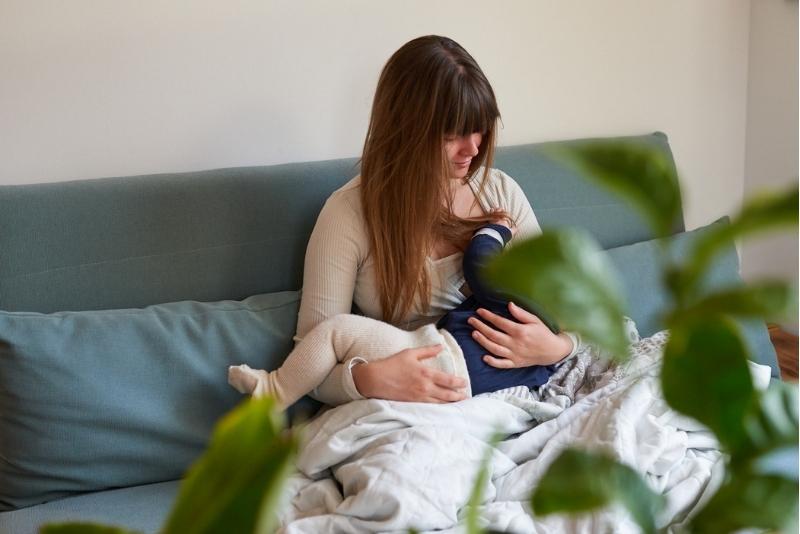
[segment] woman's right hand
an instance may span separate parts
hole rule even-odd
[[[384,359],[354,366],[352,370],[353,380],[358,391],[366,398],[376,398],[401,401],[443,403],[458,401],[467,398],[464,390],[466,383],[465,379],[426,366],[422,361],[437,355],[443,348],[439,345],[404,350]]]

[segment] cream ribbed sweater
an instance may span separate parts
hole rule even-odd
[[[332,194],[326,202],[318,218],[306,251],[302,295],[295,341],[299,342],[316,325],[337,314],[350,313],[353,303],[367,317],[378,319],[382,316],[372,260],[368,258],[369,246],[361,208],[359,185],[361,179],[357,176]],[[485,213],[500,207],[514,218],[518,230],[514,239],[518,241],[539,234],[541,230],[531,207],[521,188],[511,177],[498,169],[491,169],[482,193],[478,193],[482,169],[468,181]],[[458,253],[438,260],[429,260],[432,299],[428,315],[423,315],[417,310],[412,310],[397,326],[409,330],[434,322],[445,313],[459,304],[465,298],[459,291],[464,282],[461,261],[462,254]],[[324,403],[336,405],[352,400],[354,388],[349,363],[345,362],[336,366],[327,378],[314,392],[314,396]]]

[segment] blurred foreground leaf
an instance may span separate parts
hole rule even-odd
[[[117,527],[103,525],[85,522],[72,522],[68,523],[53,523],[43,526],[39,530],[40,534],[141,534],[140,532]]]
[[[193,533],[202,534],[208,533],[251,532],[263,533],[272,532],[276,506],[298,445],[296,435],[282,430],[281,417],[272,398],[247,400],[224,417],[215,430],[209,449],[192,467],[182,485],[176,504],[171,513],[165,530],[167,534]]]
[[[696,419],[714,431],[721,443],[732,452],[740,450],[746,441],[743,423],[747,413],[755,404],[756,396],[747,362],[747,355],[737,326],[727,318],[711,317],[671,325],[670,339],[665,350],[662,371],[662,386],[665,399],[675,409]]]
[[[788,533],[798,531],[798,482],[775,476],[744,475],[740,476],[734,475],[726,481],[714,496],[692,521],[691,530],[696,532],[711,533],[728,533],[750,527],[770,529]]]
[[[539,516],[555,513],[582,513],[617,502],[624,505],[643,532],[651,533],[655,531],[655,515],[664,503],[663,497],[653,492],[634,470],[603,454],[590,453],[574,449],[566,449],[550,466],[537,487],[532,497],[531,503],[534,513]]]
[[[468,501],[465,525],[467,534],[481,534],[484,530],[479,523],[479,507],[483,499],[483,490],[486,485],[490,475],[489,470],[489,466],[497,444],[502,440],[503,435],[499,433],[494,433],[490,439],[485,453],[480,464],[478,472]]]
[[[716,255],[736,240],[769,230],[784,227],[798,226],[798,190],[795,186],[792,190],[777,194],[764,195],[750,200],[732,220],[730,225],[722,225],[707,233],[696,242],[685,268],[678,278],[671,281],[672,289],[679,293],[679,298],[692,293]]]
[[[676,310],[673,318],[670,322],[683,319],[708,317],[712,315],[728,315],[736,317],[754,317],[777,321],[795,316],[797,312],[797,290],[784,282],[774,281],[767,281],[726,290],[712,294],[693,304],[686,309]]]
[[[555,318],[563,329],[578,332],[585,340],[609,351],[616,356],[627,356],[628,341],[623,326],[623,306],[620,289],[611,264],[594,240],[584,231],[571,228],[555,230],[511,247],[487,265],[486,274],[491,283],[501,291],[513,295],[512,299],[523,305],[541,309],[544,313]]]
[[[673,232],[681,215],[681,199],[677,174],[669,158],[657,147],[644,143],[633,141],[609,140],[594,140],[570,146],[556,146],[547,148],[547,153],[555,159],[573,167],[581,173],[627,199],[644,215],[657,236],[668,236]]]
[[[796,466],[798,439],[798,395],[797,386],[781,382],[773,382],[766,391],[760,393],[755,407],[745,415],[744,428],[747,440],[743,451],[732,458],[734,468],[752,469],[761,474],[770,473],[771,455],[777,453],[778,458],[786,456],[781,451],[792,449]],[[796,469],[792,476],[797,479]]]

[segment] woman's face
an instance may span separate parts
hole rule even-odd
[[[463,136],[446,136],[444,141],[446,156],[451,169],[451,178],[459,178],[463,179],[468,173],[472,159],[479,153],[479,147],[483,137],[481,133],[472,133],[474,134]]]

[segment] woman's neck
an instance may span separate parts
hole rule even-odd
[[[452,214],[459,218],[464,219],[479,217],[485,215],[475,194],[468,182],[461,181],[456,186],[451,188],[451,206]],[[461,250],[456,243],[451,243],[444,240],[441,240],[435,244],[430,255],[431,259],[435,260],[449,256]]]
[[[453,215],[464,219],[482,215],[483,212],[471,187],[468,181],[461,179],[453,179],[451,183],[451,207]]]

